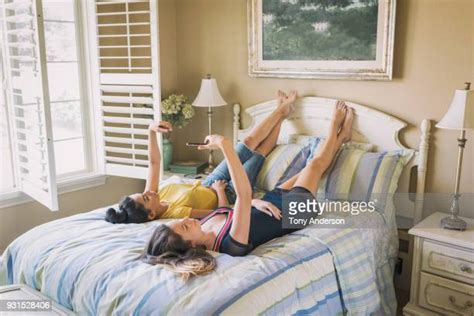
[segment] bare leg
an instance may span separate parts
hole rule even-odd
[[[292,91],[289,97],[285,96],[287,95],[281,91],[278,91],[278,95],[279,105],[274,111],[252,130],[250,134],[243,141],[251,150],[255,150],[272,132],[274,128],[278,126],[278,130],[279,129],[283,120],[290,114],[292,109],[291,107],[295,100],[297,95],[296,91]]]
[[[347,114],[337,138],[333,153],[332,152],[333,158],[337,153],[338,149],[339,150],[343,143],[350,141],[352,136],[352,131],[353,113],[352,109],[348,109]],[[302,171],[301,171],[296,174],[282,183],[279,187],[283,189],[289,190],[294,187],[296,182]]]
[[[321,177],[326,170],[330,165],[337,151],[345,140],[347,135],[349,135],[348,128],[352,129],[353,114],[352,109],[348,109],[343,102],[338,102],[333,118],[331,129],[328,137],[323,144],[320,151],[315,155],[302,171],[294,183],[294,186],[302,187],[307,189],[315,195],[316,195]],[[341,133],[338,135],[339,128],[343,122]]]
[[[344,143],[349,142],[352,138],[352,129],[354,117],[354,110],[348,107],[347,114],[342,127],[341,130],[338,135],[338,139],[341,143],[342,144],[338,146],[340,147]]]
[[[273,149],[275,147],[279,137],[280,133],[281,127],[283,120],[280,120],[274,127],[270,133],[267,138],[266,138],[259,144],[255,150],[257,152],[263,155],[263,156],[267,156]]]

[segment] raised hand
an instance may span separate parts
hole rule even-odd
[[[172,125],[170,122],[166,121],[158,121],[160,122],[155,121],[149,125],[149,130],[158,133],[167,133],[172,131],[173,129]]]
[[[207,145],[199,145],[198,148],[200,150],[211,150],[220,149],[223,145],[225,143],[229,141],[225,138],[226,137],[219,135],[215,134],[213,135],[209,135],[206,137],[204,143]]]

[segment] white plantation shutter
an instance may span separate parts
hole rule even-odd
[[[53,210],[57,210],[58,206],[55,167],[51,123],[45,49],[44,44],[44,35],[41,0],[3,0],[2,9],[2,32],[4,64],[6,68],[7,78],[7,89],[9,110],[14,146],[13,151],[16,158],[16,171],[19,182],[19,187],[22,191]]]
[[[100,111],[103,134],[102,142],[104,146],[103,152],[106,174],[145,179],[147,175],[148,163],[148,126],[154,119],[158,120],[160,116],[160,94],[158,40],[157,6],[158,0],[145,1],[134,0],[122,1],[97,0],[95,4],[97,48],[99,64],[100,98]]]

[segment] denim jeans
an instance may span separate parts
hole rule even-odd
[[[259,153],[251,150],[243,143],[238,143],[235,148],[237,154],[242,164],[249,179],[252,189],[254,188],[257,177],[265,161],[265,157]],[[227,182],[226,195],[230,204],[234,204],[236,199],[236,195],[227,164],[227,163],[224,159],[202,183],[205,186],[211,186],[211,184],[217,180],[223,180]]]

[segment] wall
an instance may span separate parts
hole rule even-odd
[[[12,207],[0,209],[0,255],[7,245],[18,236],[30,229],[38,225],[60,218],[88,211],[116,203],[123,196],[135,192],[141,192],[144,187],[144,181],[117,177],[108,177],[105,185],[84,190],[63,194],[59,198],[60,211],[56,212],[51,212],[47,208],[36,202],[26,203]],[[162,94],[167,94],[176,89],[177,83],[176,35],[176,4],[174,0],[160,0],[159,5],[159,19],[161,23],[160,34],[160,50],[162,90]]]
[[[217,79],[223,97],[231,104],[238,101],[244,108],[273,98],[277,89],[298,89],[300,95],[312,95],[330,97],[354,101],[389,113],[409,123],[410,127],[400,136],[408,146],[417,146],[419,135],[417,128],[424,118],[439,120],[447,110],[455,89],[462,89],[465,81],[474,81],[473,49],[474,35],[474,0],[398,0],[394,62],[394,80],[384,82],[316,80],[302,80],[250,78],[247,73],[247,0],[177,0],[176,22],[177,26],[178,78],[179,91],[193,98],[197,95],[202,77],[210,72]],[[434,129],[429,164],[429,172],[426,191],[437,195],[430,195],[425,214],[448,207],[454,183],[454,175],[457,157],[457,132]],[[184,147],[185,141],[195,141],[207,134],[206,110],[202,109],[191,124],[175,136],[175,159],[199,158],[206,160],[206,155]],[[469,141],[465,153],[461,190],[465,193],[463,214],[473,216],[474,194],[474,132],[466,134]],[[232,132],[232,106],[215,110],[215,131],[230,136]],[[244,116],[244,122],[248,125],[248,118]]]
[[[159,33],[161,80],[161,91],[164,96],[174,93],[178,85],[177,58],[176,9],[176,0],[159,0]]]

